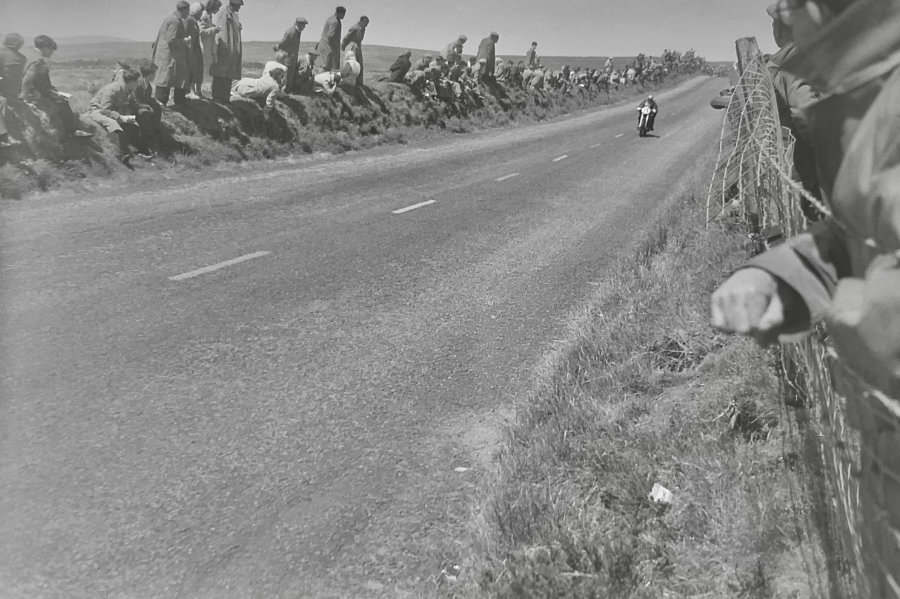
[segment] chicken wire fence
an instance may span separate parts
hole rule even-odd
[[[822,326],[802,342],[783,346],[777,353],[784,387],[782,408],[786,429],[783,454],[798,524],[796,533],[804,543],[804,560],[814,597],[900,598],[900,403],[868,387],[843,364],[829,341],[827,330]],[[753,40],[738,40],[740,78],[730,96],[720,140],[719,156],[707,199],[707,222],[722,221],[741,226],[748,234],[757,252],[805,230],[808,224],[801,204],[806,201],[826,218],[833,218],[828,208],[804,190],[793,175],[794,136],[781,122],[772,77]]]

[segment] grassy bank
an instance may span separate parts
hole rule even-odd
[[[820,554],[803,523],[809,504],[793,471],[793,458],[782,449],[791,424],[780,399],[780,384],[771,365],[776,356],[748,342],[716,335],[708,325],[708,296],[717,284],[748,255],[746,237],[716,227],[705,231],[701,194],[712,158],[707,157],[674,188],[661,215],[629,258],[613,269],[583,311],[572,316],[567,336],[545,361],[532,394],[517,406],[516,422],[505,433],[495,473],[473,518],[471,546],[457,581],[442,581],[443,594],[454,597],[660,598],[664,597],[755,598],[824,596],[810,590],[809,575]],[[656,482],[674,493],[671,505],[656,504],[647,497]]]
[[[14,150],[4,150],[0,156],[0,198],[19,199],[31,193],[62,187],[89,192],[98,184],[118,184],[157,180],[225,164],[317,152],[338,153],[389,143],[402,143],[438,133],[463,133],[479,129],[542,121],[581,109],[613,103],[645,93],[651,88],[632,87],[608,94],[594,93],[562,94],[553,90],[541,93],[499,87],[483,88],[482,98],[463,101],[444,101],[416,95],[408,86],[378,82],[362,90],[340,90],[331,96],[288,96],[278,100],[273,110],[264,110],[254,101],[235,101],[227,108],[205,100],[191,100],[182,108],[166,110],[163,116],[163,133],[157,147],[159,154],[154,160],[135,159],[127,166],[118,161],[115,146],[97,126],[94,140],[62,143],[53,128],[29,111],[12,107],[8,125],[12,135],[25,143]],[[107,81],[112,71],[103,73],[104,67],[87,66],[69,73],[60,68],[59,86],[76,92],[72,102],[83,104],[99,81]],[[662,85],[673,86],[685,77],[676,74]]]

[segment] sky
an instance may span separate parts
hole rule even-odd
[[[734,61],[734,41],[740,37],[756,35],[764,51],[772,48],[770,21],[765,13],[767,0],[568,0],[556,2],[545,0],[343,0],[349,11],[345,23],[352,23],[365,14],[372,20],[366,35],[367,43],[433,50],[442,49],[461,32],[469,36],[468,52],[474,52],[479,40],[494,30],[501,34],[498,54],[523,54],[532,40],[540,42],[539,53],[549,56],[590,56],[658,54],[665,48],[685,50],[691,47],[707,59]],[[62,38],[76,36],[112,36],[142,41],[153,39],[163,17],[174,10],[174,0],[0,0],[0,32],[18,31],[29,39],[39,33]],[[336,0],[246,0],[241,12],[245,41],[277,39],[298,15],[311,21],[304,38],[310,42],[318,38],[325,19],[333,12]]]

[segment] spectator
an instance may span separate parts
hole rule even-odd
[[[834,218],[815,223],[810,230],[761,255],[742,268],[715,292],[712,299],[712,323],[719,329],[752,336],[764,344],[794,333],[808,331],[814,322],[824,320],[842,361],[874,387],[900,398],[900,190],[900,155],[897,151],[900,123],[896,117],[900,86],[900,66],[884,57],[900,55],[900,0],[813,0],[795,9],[780,4],[776,13],[781,22],[793,26],[798,51],[783,67],[810,84],[828,98],[808,108],[823,198],[834,214]]]
[[[285,33],[280,43],[276,46],[276,50],[280,50],[286,53],[287,57],[285,63],[287,70],[285,82],[285,91],[289,93],[293,93],[297,92],[297,83],[300,45],[302,33],[308,24],[308,20],[303,17],[297,17],[294,23]]]
[[[493,80],[496,66],[496,45],[499,40],[499,34],[493,31],[490,35],[482,40],[479,46],[477,59],[480,66],[480,80],[484,82],[489,82]]]
[[[538,59],[537,52],[538,42],[534,41],[531,45],[530,49],[526,53],[526,66],[532,70],[538,66]]]
[[[468,38],[464,35],[460,35],[455,42],[453,42],[447,46],[444,56],[448,65],[451,67],[455,65],[463,62],[463,58],[464,46]]]
[[[201,88],[205,81],[206,77],[210,75],[217,58],[216,45],[216,39],[219,29],[214,22],[215,14],[220,10],[222,5],[220,0],[207,0],[205,10],[200,20],[201,43],[203,51],[203,75],[201,79]]]
[[[20,95],[24,71],[27,60],[20,50],[24,44],[24,39],[20,34],[12,33],[6,35],[3,46],[0,50],[0,147],[9,147],[15,143],[10,137],[6,125],[6,120],[9,101],[15,101]]]
[[[141,76],[133,93],[136,106],[137,123],[141,128],[141,134],[148,148],[159,148],[159,137],[161,130],[162,107],[154,96],[152,84],[157,68],[153,62],[145,59],[139,62],[138,69]]]
[[[91,101],[89,110],[84,116],[104,129],[111,137],[119,149],[121,160],[127,164],[131,156],[131,146],[136,147],[141,154],[148,155],[149,151],[141,135],[141,127],[137,120],[137,105],[134,94],[138,86],[140,74],[129,67],[121,71],[114,81],[103,86],[95,95]]]
[[[315,88],[316,61],[319,55],[314,51],[310,51],[298,66],[295,89],[295,93],[306,95],[311,95]]]
[[[337,6],[334,14],[327,19],[323,29],[322,35],[317,48],[320,58],[322,67],[326,70],[333,71],[339,71],[341,68],[341,39],[342,27],[341,22],[346,14],[346,8],[342,6]]]
[[[403,83],[412,66],[411,59],[411,51],[406,51],[398,57],[390,68],[390,74],[389,81],[395,83]]]
[[[217,11],[214,22],[218,30],[216,37],[216,58],[210,72],[213,78],[212,87],[213,100],[222,104],[228,104],[233,81],[242,79],[242,25],[238,16],[244,0],[229,0],[228,6],[223,10]]]
[[[506,63],[502,58],[497,60],[497,65],[496,69],[494,73],[494,78],[498,81],[504,83],[508,80],[510,72],[511,61]]]
[[[267,62],[260,78],[243,78],[233,83],[231,91],[231,102],[242,98],[262,102],[265,107],[270,109],[274,107],[275,98],[281,93],[286,74],[286,66],[276,60]],[[283,59],[285,55],[281,53],[278,57]]]
[[[188,37],[185,22],[189,16],[190,6],[186,0],[179,0],[174,13],[166,17],[161,24],[153,49],[153,59],[158,68],[155,84],[156,99],[164,106],[168,103],[171,89],[174,88],[174,101],[176,105],[184,104],[191,74],[188,59]]]
[[[357,61],[358,51],[355,42],[351,42],[347,48],[345,54],[345,58],[340,72],[341,76],[341,84],[347,87],[358,87],[360,80],[360,74],[362,70],[362,65]]]
[[[197,98],[203,98],[202,89],[204,65],[203,60],[203,51],[201,39],[201,28],[200,24],[204,11],[203,3],[195,2],[190,5],[190,15],[185,21],[185,28],[189,40],[188,45],[189,87]]]
[[[785,70],[784,65],[797,51],[791,28],[779,19],[777,4],[772,4],[767,11],[773,20],[773,36],[780,51],[768,58],[768,68],[773,80],[781,123],[790,129],[795,139],[793,156],[795,176],[809,193],[821,201],[821,197],[815,163],[815,152],[809,136],[809,126],[804,111],[818,99],[818,95],[808,83]],[[821,216],[805,197],[801,201],[804,214],[808,220],[818,220]]]
[[[73,113],[68,102],[68,95],[58,91],[52,84],[50,78],[49,60],[58,48],[56,42],[47,35],[38,35],[34,40],[34,46],[40,54],[39,58],[27,64],[23,75],[21,93],[21,99],[36,109],[48,115],[52,121],[56,121],[59,125],[64,136],[69,137],[92,137],[92,134],[79,129],[78,117]]]
[[[357,24],[350,27],[342,42],[341,49],[345,51],[352,44],[355,49],[355,59],[359,66],[359,72],[357,85],[362,87],[364,80],[364,65],[362,49],[362,43],[366,33],[366,29],[371,20],[366,16],[362,16]],[[344,79],[345,84],[347,79]]]
[[[314,79],[316,93],[324,93],[327,95],[332,95],[341,81],[341,72],[326,70],[317,74]]]

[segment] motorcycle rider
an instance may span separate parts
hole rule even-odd
[[[651,110],[649,117],[647,131],[654,131],[654,125],[658,110],[658,106],[651,94],[637,107],[638,113],[638,126],[640,123],[641,110],[645,107],[649,107]]]

